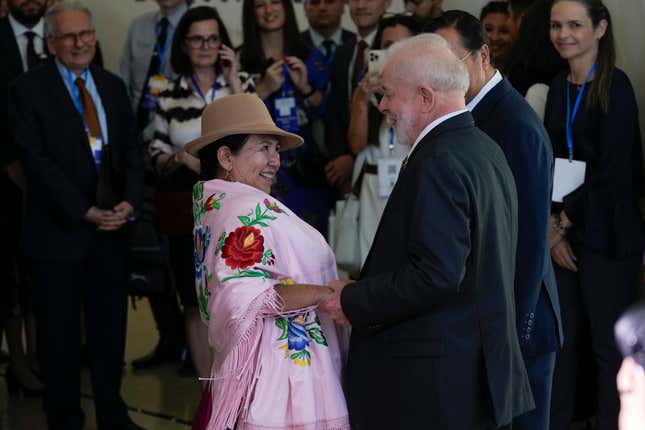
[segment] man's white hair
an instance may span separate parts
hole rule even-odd
[[[55,16],[62,12],[69,11],[81,11],[87,14],[90,19],[92,19],[92,14],[89,8],[80,0],[63,0],[47,10],[44,16],[44,33],[45,37],[49,37],[54,36],[54,20]]]
[[[448,92],[459,91],[465,93],[469,87],[469,78],[468,71],[464,63],[455,55],[447,41],[438,35],[434,34],[422,34],[398,42],[390,46],[387,57],[393,60],[394,76],[416,83],[424,84],[439,92]]]

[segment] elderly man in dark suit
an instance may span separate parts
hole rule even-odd
[[[547,241],[548,236],[553,168],[553,154],[548,135],[540,120],[530,106],[490,62],[490,52],[484,27],[474,16],[462,11],[448,11],[431,23],[430,29],[447,40],[458,57],[462,58],[469,70],[470,86],[466,95],[467,107],[472,113],[476,125],[498,143],[505,155],[515,179],[518,202],[518,238],[515,277],[516,324],[521,348],[532,388],[536,409],[516,419],[512,429],[548,430],[549,426],[551,391],[556,351],[563,339],[558,293]]]
[[[99,429],[139,429],[130,419],[120,395],[120,389],[127,311],[126,228],[142,198],[142,154],[135,121],[124,84],[119,78],[99,68],[90,65],[95,54],[95,35],[90,11],[77,1],[63,0],[45,14],[45,34],[49,50],[55,57],[44,65],[20,76],[9,92],[15,128],[14,139],[19,148],[26,176],[24,247],[32,262],[36,314],[39,332],[44,346],[41,350],[46,384],[44,403],[49,429],[83,429],[84,416],[80,406],[80,308],[83,303],[92,383]]]
[[[321,306],[337,321],[353,327],[347,372],[348,403],[353,430],[430,428],[437,429],[493,429],[510,424],[512,419],[534,407],[516,333],[513,281],[517,235],[517,199],[512,173],[499,146],[474,126],[473,118],[465,108],[464,95],[468,87],[468,71],[442,38],[428,33],[393,45],[383,72],[384,95],[379,108],[391,119],[399,142],[407,142],[412,146],[383,214],[374,241],[358,282],[338,281],[331,285],[337,292]]]

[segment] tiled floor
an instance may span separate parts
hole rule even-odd
[[[136,423],[150,430],[185,430],[190,428],[189,424],[199,400],[200,390],[196,379],[179,377],[175,368],[170,366],[143,372],[133,372],[129,364],[131,360],[149,352],[156,343],[157,336],[147,300],[139,300],[135,310],[130,306],[129,313],[126,353],[125,359],[127,363],[122,386],[122,394],[126,403],[131,410],[130,415]],[[45,430],[46,426],[42,412],[40,399],[17,398],[9,398],[6,388],[5,380],[2,376],[0,380],[0,430]],[[88,370],[83,370],[82,391],[84,395],[82,406],[86,414],[86,430],[96,430],[93,405],[90,398],[91,392]],[[0,373],[4,374],[4,368]]]

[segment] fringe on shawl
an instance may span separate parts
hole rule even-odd
[[[350,430],[350,426],[348,416],[345,416],[340,418],[328,420],[323,420],[312,423],[293,425],[285,427],[286,426],[277,427],[246,423],[242,423],[238,425],[236,430]]]
[[[263,317],[271,315],[279,314],[283,306],[282,301],[274,289],[270,288],[263,294],[257,297],[249,306],[244,319],[238,322],[239,328],[233,331],[230,335],[239,340],[233,347],[220,366],[214,365],[211,371],[210,387],[212,395],[212,403],[213,410],[206,430],[217,430],[234,429],[239,416],[248,405],[260,366],[258,360],[260,342],[264,324]]]

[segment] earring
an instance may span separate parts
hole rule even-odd
[[[227,170],[224,178],[225,181],[230,181],[230,171]]]

